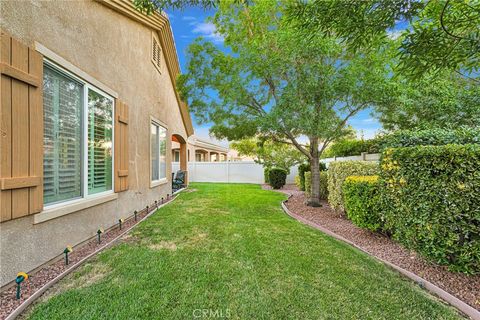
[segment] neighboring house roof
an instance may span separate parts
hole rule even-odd
[[[181,72],[172,31],[170,23],[167,16],[158,12],[153,13],[149,15],[142,13],[135,8],[132,1],[126,0],[95,0],[98,2],[124,15],[157,31],[161,44],[172,84],[175,89],[175,93],[187,135],[190,136],[194,133],[191,119],[187,104],[181,100],[177,90],[176,89],[176,79]]]
[[[205,140],[200,139],[194,136],[193,136],[188,139],[188,143],[194,146],[199,148],[203,148],[220,152],[224,153],[228,153],[229,149],[213,143]]]

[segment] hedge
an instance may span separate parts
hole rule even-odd
[[[269,175],[269,182],[270,186],[274,189],[278,189],[282,188],[285,184],[286,183],[287,171],[283,169],[277,168],[272,168],[268,171]]]
[[[303,163],[299,165],[298,170],[300,182],[300,186],[299,187],[301,191],[305,191],[305,173],[309,171],[310,171],[310,165],[306,163]]]
[[[436,145],[459,144],[480,144],[480,128],[475,128],[463,127],[455,130],[447,129],[433,129],[413,131],[405,130],[401,130],[382,137],[380,143],[382,149],[388,148],[403,147],[426,145]]]
[[[328,175],[328,201],[331,207],[337,211],[344,211],[342,186],[344,181],[348,176],[357,175],[377,175],[379,171],[379,166],[376,162],[356,161],[340,161],[338,162],[333,162],[329,164]]]
[[[382,156],[381,172],[382,188],[382,199],[385,223],[385,227],[392,232],[394,238],[407,247],[415,250],[439,264],[448,265],[452,270],[470,273],[480,273],[480,145],[469,145],[422,146],[387,149]]]
[[[355,156],[359,155],[363,152],[370,153],[376,153],[380,152],[380,147],[381,139],[377,138],[373,138],[375,139],[363,140],[349,139],[343,140],[336,142],[331,145],[323,152],[322,157],[323,158],[340,157]]]
[[[382,229],[381,204],[380,191],[380,185],[378,180],[378,176],[348,176],[343,184],[344,204],[347,217],[349,219],[357,226],[373,231],[378,231]]]
[[[269,172],[270,168],[266,168],[268,167],[264,168],[264,179],[265,183],[269,184]]]
[[[320,174],[320,199],[325,200],[327,200],[328,196],[327,181],[327,171],[321,171]],[[311,190],[311,172],[306,172],[305,175],[305,192],[309,197]]]

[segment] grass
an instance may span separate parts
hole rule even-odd
[[[185,192],[173,203],[163,208],[136,228],[124,242],[102,253],[94,260],[60,282],[28,315],[30,319],[202,319],[210,318],[240,319],[460,319],[456,311],[446,306],[380,263],[364,254],[313,229],[299,223],[284,214],[278,203],[286,197],[279,193],[262,190],[256,185],[196,183],[191,185],[192,192]]]

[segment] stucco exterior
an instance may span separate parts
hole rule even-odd
[[[100,3],[92,1],[2,1],[0,6],[1,28],[23,43],[33,48],[38,43],[52,51],[90,76],[117,92],[119,98],[129,106],[129,190],[117,193],[107,202],[40,223],[35,224],[34,215],[0,223],[0,286],[4,286],[15,278],[17,272],[31,270],[61,254],[66,245],[75,245],[93,236],[99,227],[108,228],[114,225],[119,218],[127,216],[171,192],[171,181],[152,188],[150,186],[150,125],[151,117],[158,119],[167,126],[167,180],[171,178],[171,138],[173,134],[188,138],[173,84],[163,55],[161,74],[151,61],[152,34],[157,31]]]

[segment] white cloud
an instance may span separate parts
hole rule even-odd
[[[387,34],[388,37],[394,40],[400,37],[402,33],[405,30],[391,30],[393,31],[388,31]]]
[[[185,21],[196,21],[196,17],[190,16],[182,16],[182,20]]]
[[[209,22],[200,22],[194,24],[194,29],[193,27],[192,33],[200,35],[214,42],[219,43],[223,42],[224,40],[223,36],[218,33],[214,24]]]

